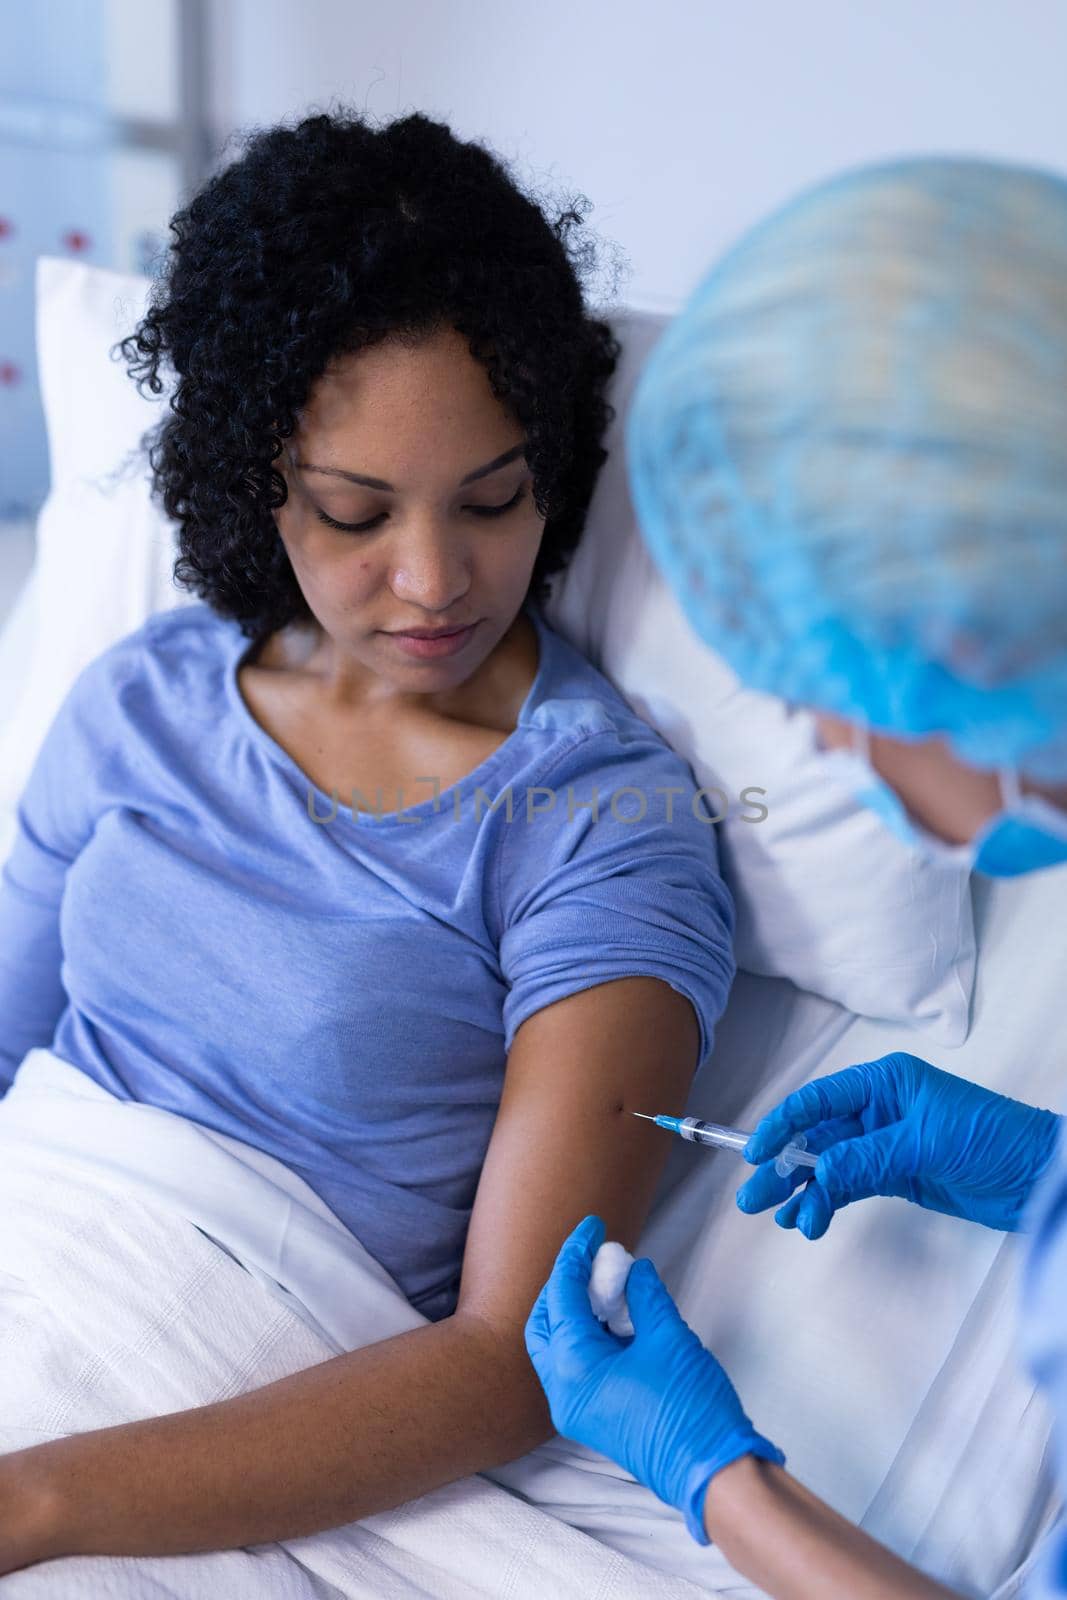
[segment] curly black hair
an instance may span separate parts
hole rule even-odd
[[[169,415],[146,436],[154,495],[180,530],[173,578],[259,641],[294,620],[311,617],[270,512],[287,501],[286,482],[273,465],[328,361],[392,337],[417,338],[451,323],[486,369],[492,390],[525,429],[536,510],[546,521],[528,593],[541,602],[576,548],[599,471],[608,454],[600,442],[615,413],[603,396],[621,349],[608,324],[586,313],[581,283],[598,265],[598,250],[584,223],[585,197],[570,200],[553,223],[511,176],[503,160],[477,142],[461,142],[445,124],[415,112],[378,127],[343,107],[246,135],[242,156],[215,174],[169,223],[173,236],[142,321],[118,346],[140,393],[171,387]]]

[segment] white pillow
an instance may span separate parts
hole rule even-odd
[[[29,661],[37,631],[36,594],[36,582],[32,570],[25,575],[0,628],[0,727],[4,726],[12,715],[28,679]]]
[[[863,1016],[915,1024],[939,1044],[957,1044],[967,1037],[976,952],[968,872],[929,867],[903,845],[835,779],[815,741],[814,718],[772,696],[745,689],[727,664],[697,636],[655,567],[640,536],[628,490],[622,424],[638,374],[668,318],[629,310],[609,318],[623,348],[610,393],[617,413],[604,443],[610,454],[601,472],[580,545],[545,609],[551,623],[604,671],[631,703],[689,762],[700,784],[723,791],[707,797],[715,815],[726,813],[719,831],[723,870],[737,904],[736,955],[741,968],[760,975],[784,977]]]
[[[116,641],[137,628],[152,611],[195,601],[169,579],[175,552],[172,526],[150,500],[147,461],[137,459],[141,435],[161,418],[163,402],[142,399],[123,362],[109,360],[109,347],[132,329],[143,312],[150,280],[67,260],[40,258],[37,263],[37,353],[50,456],[51,488],[37,520],[35,562],[0,638],[0,660],[9,656],[16,627],[21,654],[21,686],[0,725],[0,860],[6,858],[14,836],[13,812],[49,726],[80,670]],[[31,633],[23,624],[31,605],[36,619]]]
[[[724,869],[738,907],[737,952],[740,965],[754,973],[783,976],[862,1015],[917,1024],[939,1043],[955,1044],[966,1038],[975,954],[968,877],[923,866],[825,773],[809,715],[739,686],[732,672],[693,632],[654,568],[637,531],[626,479],[621,424],[640,367],[666,322],[663,316],[615,309],[606,313],[624,347],[609,395],[618,412],[605,442],[611,453],[601,474],[581,544],[545,609],[550,622],[604,670],[638,711],[688,760],[701,783],[722,787],[730,803],[720,834]],[[165,397],[147,401],[109,350],[144,314],[150,281],[71,261],[42,258],[37,267],[37,351],[50,448],[53,487],[39,518],[33,584],[38,620],[23,690],[0,734],[0,829],[16,803],[55,711],[82,667],[154,612],[195,600],[171,582],[175,531],[150,499],[146,462],[136,463],[141,435],[160,418]],[[739,799],[746,786],[765,789],[766,819]],[[0,831],[0,860],[11,843]]]

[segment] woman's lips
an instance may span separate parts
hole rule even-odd
[[[407,654],[420,658],[430,659],[453,655],[464,647],[479,624],[477,622],[457,632],[431,638],[421,638],[401,633],[391,633],[387,635],[401,649]]]

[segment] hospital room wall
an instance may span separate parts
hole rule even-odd
[[[1067,4],[1060,0],[828,0],[754,0],[537,0],[239,0],[209,0],[208,110],[220,132],[271,121],[338,98],[385,120],[415,108],[444,119],[463,137],[483,139],[517,165],[524,181],[585,193],[594,203],[591,225],[620,247],[631,271],[618,293],[631,304],[669,310],[684,300],[716,254],[758,216],[807,183],[849,165],[909,152],[973,153],[1029,161],[1067,172],[1067,128],[1062,115],[1062,62],[1067,54]]]
[[[615,286],[620,300],[667,312],[682,304],[715,256],[752,221],[802,186],[849,165],[911,151],[969,152],[1029,161],[1067,172],[1067,128],[1062,117],[1061,63],[1067,54],[1067,0],[803,0],[465,0],[180,0],[203,25],[208,144],[223,156],[231,133],[344,101],[385,120],[415,108],[445,119],[461,137],[480,138],[513,163],[520,180],[556,203],[582,193],[594,203],[589,222],[612,246],[593,297],[610,294],[612,262],[620,258],[628,273]],[[33,559],[33,534],[28,525],[0,525],[0,622],[9,609]],[[126,45],[151,54],[151,26],[158,26],[155,52],[165,54],[162,0],[154,0],[143,27]]]

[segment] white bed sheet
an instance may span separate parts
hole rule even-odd
[[[425,1323],[392,1280],[309,1188],[273,1158],[159,1108],[118,1100],[47,1049],[30,1050],[0,1108],[0,1451],[24,1448],[66,1435],[214,1403]],[[314,1535],[263,1545],[165,1558],[78,1556],[47,1562],[2,1580],[4,1595],[56,1600],[137,1600],[157,1592],[179,1600],[255,1600],[267,1593],[309,1600],[420,1600],[431,1594],[454,1600],[593,1600],[698,1600],[701,1595],[760,1600],[763,1593],[734,1570],[720,1550],[697,1547],[673,1511],[611,1461],[557,1437],[509,1465],[507,1487],[495,1485],[492,1473],[461,1479],[408,1503]],[[552,1487],[552,1509],[542,1509],[527,1485]]]

